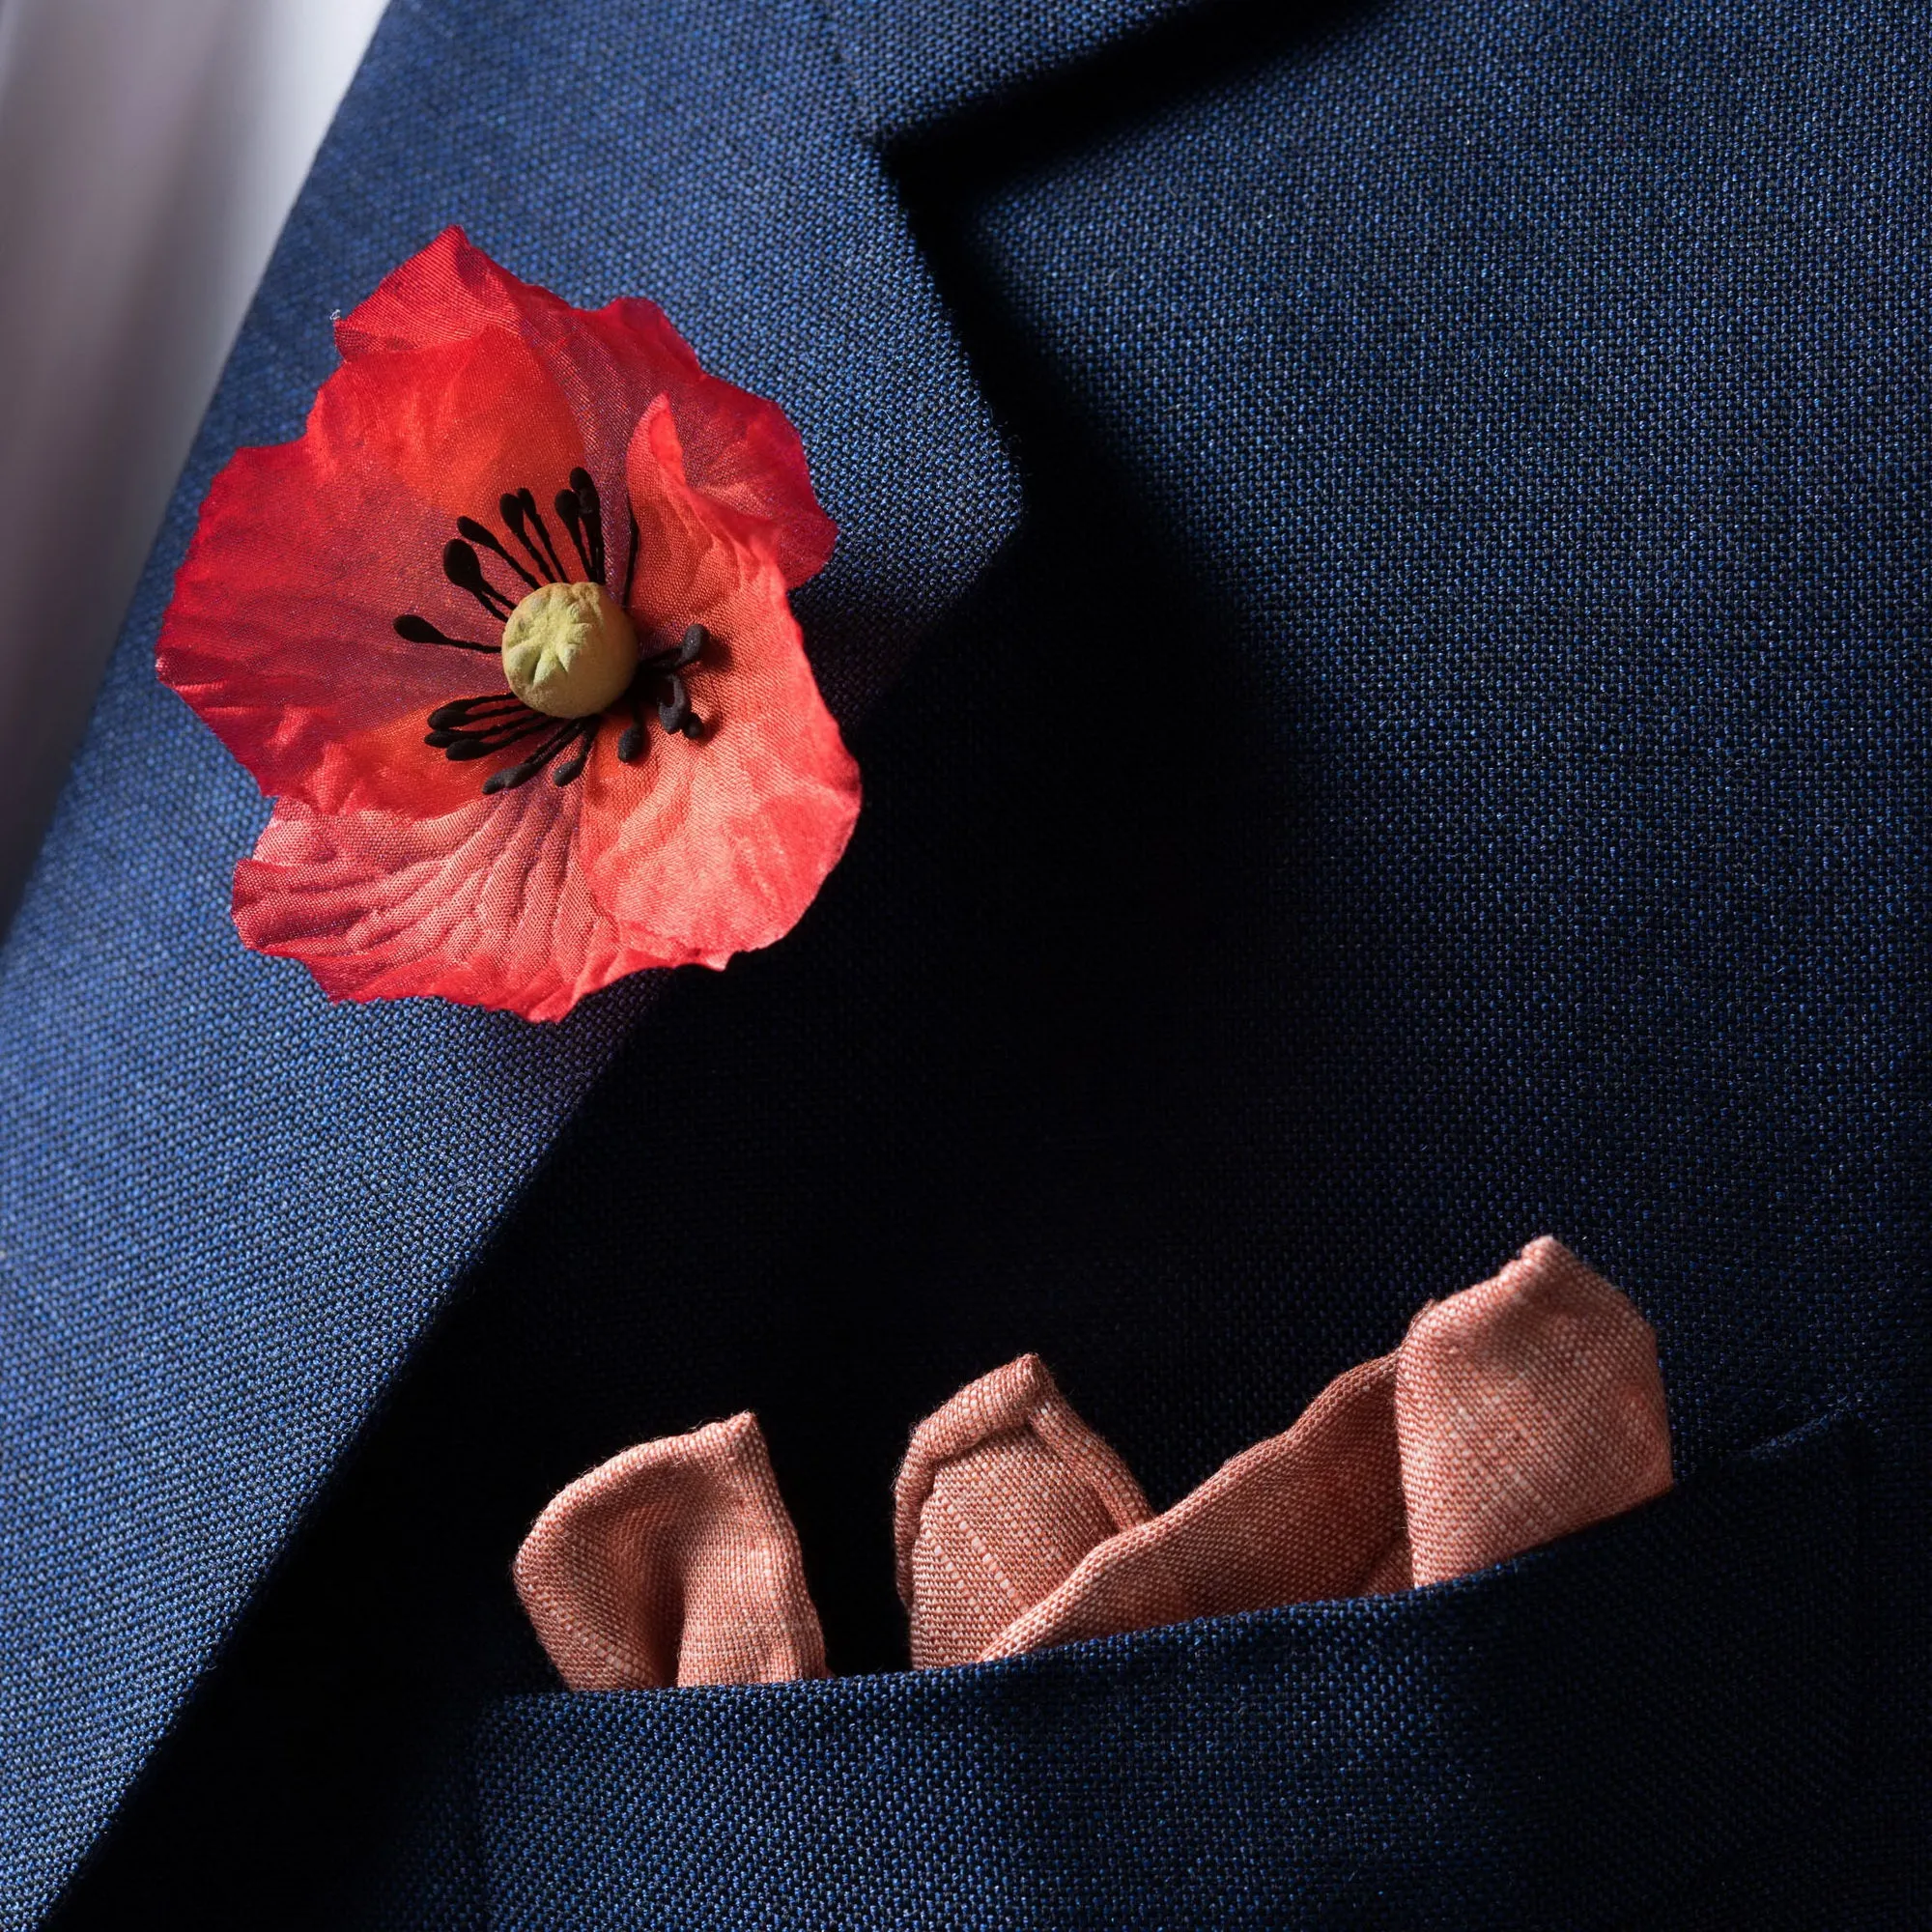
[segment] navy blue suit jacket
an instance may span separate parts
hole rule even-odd
[[[0,967],[0,1925],[547,1927],[1913,1926],[1932,1917],[1926,1233],[1927,465],[1932,408],[1931,36],[1905,0],[395,0],[286,233],[171,512]],[[207,481],[236,446],[291,438],[333,359],[328,321],[452,221],[508,268],[582,304],[650,295],[720,373],[779,400],[800,428],[841,548],[799,602],[819,676],[867,771],[855,845],[795,935],[724,972],[631,980],[549,1028],[427,1003],[331,1009],[298,968],[244,953],[227,919],[228,879],[268,808],[152,668],[155,632]],[[972,1375],[1034,1348],[1164,1503],[1546,1229],[1621,1284],[1660,1330],[1683,1487],[1639,1515],[1440,1590],[1197,1624],[960,1672],[900,1676],[886,1487],[911,1423]],[[620,1445],[748,1406],[761,1412],[841,1678],[824,1685],[633,1696],[561,1695],[509,1591],[510,1552],[553,1490]]]

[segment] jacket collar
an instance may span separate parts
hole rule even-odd
[[[635,292],[659,299],[716,370],[778,399],[803,431],[820,495],[845,534],[807,618],[827,696],[849,723],[890,676],[913,633],[969,582],[1014,523],[1015,484],[822,29],[804,7],[749,0],[583,0],[547,11],[400,0],[384,25],[289,226],[181,484],[0,966],[0,1296],[7,1480],[0,1488],[0,1543],[11,1552],[0,1678],[0,1920],[30,1923],[64,1883],[385,1387],[655,992],[646,981],[615,987],[554,1028],[415,1002],[385,1009],[329,1009],[298,969],[244,954],[228,922],[228,876],[266,814],[253,787],[153,672],[153,641],[204,490],[234,447],[293,437],[332,358],[327,321],[446,224],[460,221],[497,260],[582,304]]]

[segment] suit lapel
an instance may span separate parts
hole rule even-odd
[[[6,1468],[0,1510],[10,1572],[0,1679],[0,1922],[31,1923],[71,1871],[328,1472],[654,991],[633,980],[549,1028],[429,1004],[331,1009],[298,969],[243,953],[227,918],[229,875],[267,812],[248,781],[153,673],[154,638],[206,484],[235,446],[291,438],[333,358],[327,321],[450,221],[509,267],[582,304],[639,292],[660,300],[716,371],[780,400],[803,432],[819,493],[845,534],[807,617],[827,696],[849,722],[891,674],[914,631],[970,581],[1014,522],[1014,484],[828,45],[806,11],[741,0],[584,0],[563,9],[396,0],[289,226],[170,511],[0,968],[0,1322]]]
[[[1132,64],[1144,52],[1170,85],[1177,70],[1167,29],[1182,24],[1234,29],[1234,41],[1251,46],[1256,32],[1304,32],[1321,25],[1330,9],[1321,5],[1289,11],[1245,0],[1086,0],[1086,4],[1043,7],[1000,0],[825,0],[825,13],[868,128],[887,147],[927,132],[962,111],[1006,103],[1050,78],[1125,53]]]

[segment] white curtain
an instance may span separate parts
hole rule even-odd
[[[385,0],[0,0],[0,926],[11,913],[177,472],[288,209]]]

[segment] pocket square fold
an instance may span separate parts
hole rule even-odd
[[[922,1600],[918,1547],[956,1548],[959,1520],[1004,1520],[1007,1541],[1023,1541],[1037,1507],[1025,1492],[1003,1489],[1000,1465],[964,1460],[938,1475],[951,1506],[920,1521],[905,1601],[915,1630],[927,1629],[924,1662],[962,1663],[1184,1620],[1399,1589],[1464,1575],[1635,1506],[1671,1485],[1668,1430],[1654,1333],[1627,1298],[1551,1237],[1538,1238],[1492,1279],[1421,1310],[1398,1350],[1337,1377],[1289,1430],[1239,1454],[1166,1513],[1094,1541],[1062,1581],[975,1649],[983,1620]],[[976,1396],[975,1383],[933,1420]]]
[[[1173,1507],[1155,1516],[1124,1462],[1071,1409],[1039,1357],[1026,1354],[969,1384],[916,1429],[895,1488],[897,1570],[915,1668],[958,1664],[1209,1616],[1405,1589],[1465,1575],[1634,1507],[1672,1486],[1668,1427],[1654,1332],[1624,1294],[1548,1236],[1488,1281],[1420,1310],[1397,1350],[1338,1376],[1289,1430],[1237,1455]],[[793,1532],[753,1417],[744,1416],[628,1451],[568,1487],[547,1509],[517,1556],[516,1587],[565,1684],[579,1690],[772,1681],[825,1674],[823,1644]]]
[[[900,1597],[909,1610],[911,1662],[916,1669],[981,1656],[1016,1617],[1054,1595],[1091,1549],[1151,1517],[1145,1495],[1122,1461],[1068,1406],[1039,1357],[1029,1353],[969,1384],[917,1428],[895,1484],[895,1539]]]
[[[1419,1312],[1398,1351],[1393,1394],[1413,1578],[1418,1586],[1464,1575],[1633,1508],[1671,1487],[1669,1425],[1654,1332],[1627,1297],[1550,1236],[1533,1241],[1493,1278]]]
[[[515,1586],[541,1642],[567,1686],[574,1690],[653,1689],[678,1684],[780,1682],[826,1675],[821,1627],[807,1586],[796,1533],[779,1492],[763,1437],[753,1415],[745,1414],[630,1449],[568,1486],[548,1506],[525,1541],[514,1564]]]
[[[1328,1385],[1292,1429],[1236,1456],[1172,1509],[1093,1544],[1063,1582],[973,1650],[969,1626],[932,1663],[965,1662],[1207,1616],[1403,1587],[1409,1581],[1392,1404],[1395,1357],[1385,1355],[1350,1371]],[[916,1600],[907,1605],[916,1630],[926,1616],[925,1606]],[[923,1524],[922,1539],[941,1540],[947,1528]],[[1023,1522],[1026,1504],[1014,1497],[1011,1513]]]

